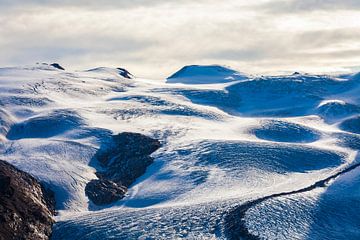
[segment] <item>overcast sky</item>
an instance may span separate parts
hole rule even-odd
[[[265,74],[289,71],[302,71],[315,72],[338,71],[353,69],[360,65],[360,0],[224,0],[220,1],[210,0],[107,0],[103,1],[93,0],[66,0],[62,1],[48,0],[0,0],[0,66],[8,66],[30,64],[37,62],[58,62],[66,68],[74,70],[101,66],[118,67],[125,67],[138,77],[163,78],[185,65],[194,64],[217,64],[226,65],[244,72]]]

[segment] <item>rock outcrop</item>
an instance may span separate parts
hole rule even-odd
[[[85,191],[87,195],[96,205],[100,205],[109,204],[115,201],[119,200],[123,198],[127,190],[127,188],[123,186],[119,185],[114,182],[108,180],[100,179],[94,179],[89,182],[86,186]]]
[[[56,63],[53,63],[49,65],[57,69],[61,70],[65,70],[60,64]]]
[[[104,170],[96,173],[99,179],[90,181],[87,185],[85,191],[90,200],[97,205],[101,205],[108,204],[123,198],[128,187],[139,177],[145,173],[146,169],[154,160],[150,155],[160,147],[160,142],[156,140],[138,133],[125,132],[113,136],[110,142],[105,149],[100,149],[96,156],[96,158],[103,167]]]
[[[118,72],[119,70],[119,75],[121,75],[121,76],[129,79],[133,79],[134,77],[130,72],[123,68],[117,68]]]
[[[52,231],[53,219],[55,202],[53,192],[42,185],[34,178],[28,174],[17,169],[8,163],[0,160],[0,240],[7,240],[15,239],[20,240],[34,240],[49,239]]]

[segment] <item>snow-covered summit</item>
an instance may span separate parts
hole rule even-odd
[[[230,82],[234,81],[247,79],[248,77],[247,75],[226,67],[218,65],[188,65],[190,66],[185,66],[171,76],[167,78],[167,83],[174,83],[197,84],[202,84],[223,83]]]
[[[125,78],[132,79],[134,78],[134,75],[133,75],[128,71],[124,68],[116,68],[102,67],[98,67],[96,68],[95,68],[87,70],[87,72],[91,72],[95,73],[106,74],[119,75]]]

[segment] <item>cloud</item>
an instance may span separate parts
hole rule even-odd
[[[332,10],[328,6],[326,12],[317,12],[301,10],[287,14],[275,14],[268,9],[270,5],[281,12],[296,1],[288,1],[287,7],[279,6],[279,0],[262,0],[251,2],[243,0],[205,1],[167,1],[163,0],[145,1],[141,0],[129,1],[62,1],[60,6],[58,1],[8,1],[0,0],[0,50],[2,54],[0,65],[17,65],[48,61],[57,61],[71,69],[79,69],[100,66],[122,66],[128,68],[137,75],[156,78],[165,77],[184,65],[193,64],[220,64],[229,65],[246,72],[273,72],[289,69],[312,69],[324,66],[333,67],[357,65],[360,57],[350,52],[359,52],[360,23],[356,21],[360,12],[353,9]],[[303,0],[310,5],[298,7],[304,9],[321,1]],[[260,11],[259,6],[268,6]]]
[[[322,11],[328,11],[349,10],[360,10],[360,1],[356,0],[276,0],[274,1],[270,1],[263,4],[259,4],[257,9],[274,13],[279,13],[290,14],[296,12]]]
[[[193,2],[189,0],[130,0],[104,0],[100,1],[94,0],[62,0],[64,1],[53,0],[0,0],[0,10],[18,9],[31,8],[52,8],[56,7],[61,8],[75,8],[97,10],[109,10],[129,8],[146,7],[153,7],[158,5],[178,3],[183,4]]]

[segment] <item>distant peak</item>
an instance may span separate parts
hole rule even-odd
[[[60,70],[65,70],[65,68],[63,68],[60,64],[56,63],[53,63],[49,65]]]
[[[130,79],[134,78],[134,77],[130,72],[123,68],[116,68],[119,70],[119,74],[124,77]]]
[[[51,64],[44,62],[40,63],[38,62],[37,61],[35,69],[36,67],[36,69],[47,70],[51,71],[56,69],[64,71],[66,69],[64,68],[58,63],[51,63]]]
[[[128,79],[132,79],[135,77],[131,73],[124,68],[114,68],[102,67],[98,67],[96,68],[95,68],[87,70],[89,72],[107,73],[110,73],[122,76],[123,77]]]
[[[224,83],[239,80],[243,80],[248,78],[246,75],[230,68],[224,66],[216,65],[189,65],[185,66],[171,76],[167,78],[167,83],[175,83],[198,84],[205,84],[220,83]]]

